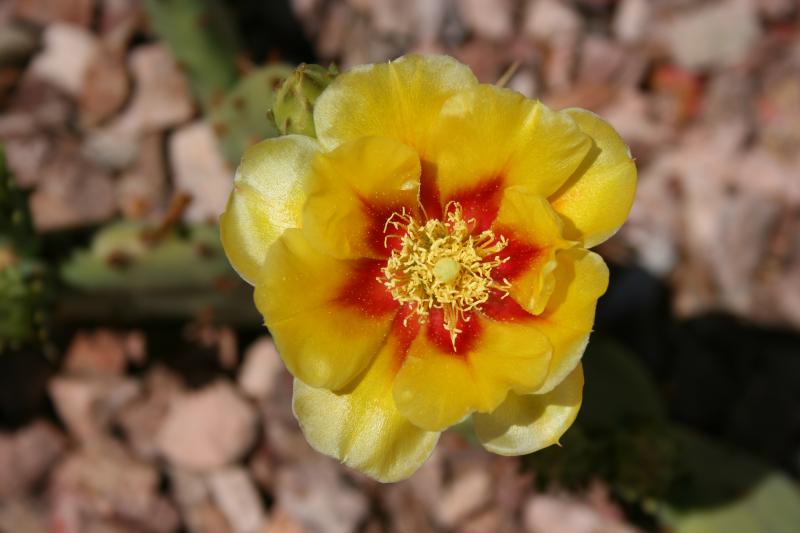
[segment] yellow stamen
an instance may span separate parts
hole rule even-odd
[[[391,234],[385,238],[400,238],[400,248],[394,250],[382,272],[384,276],[378,279],[388,288],[395,300],[402,304],[412,304],[415,313],[422,322],[426,321],[431,309],[443,309],[444,325],[450,335],[454,350],[457,336],[462,331],[457,327],[460,320],[466,321],[470,319],[468,313],[478,308],[489,299],[490,289],[497,289],[507,296],[509,287],[508,280],[498,284],[491,276],[492,270],[509,259],[496,257],[508,244],[506,237],[496,237],[490,229],[472,236],[475,219],[464,220],[460,204],[452,202],[445,209],[445,220],[429,219],[422,225],[404,210],[389,217],[384,228],[385,233],[389,227],[406,231],[402,236]]]

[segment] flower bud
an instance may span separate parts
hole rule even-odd
[[[282,135],[291,134],[300,134],[315,137],[315,132],[313,118],[313,108],[318,97],[327,86],[331,83],[338,73],[334,65],[327,69],[319,65],[301,64],[285,81],[277,93],[275,103],[272,111],[276,126]]]

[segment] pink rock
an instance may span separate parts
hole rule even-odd
[[[23,20],[43,25],[47,25],[56,22],[70,23],[79,26],[88,27],[91,22],[94,5],[94,0],[12,0],[14,15]]]
[[[510,515],[497,509],[488,509],[472,517],[463,524],[459,529],[459,533],[471,533],[498,532],[508,532],[517,531],[518,529],[513,522]]]
[[[158,494],[159,474],[155,467],[131,458],[123,448],[109,441],[101,445],[85,448],[64,460],[54,472],[51,482],[51,490],[54,496],[54,519],[69,524],[79,532],[89,531],[89,524],[97,520],[106,520],[119,517],[135,526],[134,531],[151,531],[155,533],[167,533],[177,530],[179,519],[176,510],[169,502]]]
[[[103,0],[99,20],[99,32],[103,41],[111,50],[118,52],[126,50],[129,42],[136,32],[141,30],[146,19],[143,4],[137,0]]]
[[[282,508],[278,507],[273,512],[269,520],[259,533],[309,533],[310,530],[306,529],[303,525]]]
[[[481,37],[494,40],[504,40],[511,36],[513,29],[513,6],[511,0],[459,0],[457,4],[460,12],[466,24],[474,30]]]
[[[188,120],[194,112],[193,102],[186,79],[176,63],[174,58],[164,44],[152,44],[137,47],[130,53],[129,64],[135,82],[135,86],[131,103],[120,120],[130,129],[137,132],[160,130],[176,126]]]
[[[364,6],[369,8],[371,17],[370,24],[378,33],[392,35],[401,35],[410,33],[414,23],[414,16],[413,9],[409,9],[408,2],[398,2],[394,0],[372,0],[368,2],[361,2]]]
[[[587,36],[582,43],[577,79],[583,83],[601,84],[614,82],[618,76],[627,59],[625,52],[618,44],[611,40],[600,36]]]
[[[263,337],[251,345],[247,350],[244,357],[244,362],[240,371],[238,382],[239,386],[245,394],[253,398],[261,400],[266,399],[275,389],[276,381],[282,373],[283,364],[271,338]]]
[[[234,533],[223,512],[214,504],[210,502],[203,502],[184,511],[184,517],[189,531],[193,533]]]
[[[252,444],[256,436],[257,416],[252,406],[244,400],[228,382],[220,381],[197,391],[187,393],[173,400],[167,416],[159,430],[156,439],[159,450],[171,463],[186,469],[198,471],[208,471],[225,466],[239,458]]]
[[[674,58],[684,67],[690,69],[701,69],[730,66],[740,63],[753,51],[754,44],[758,41],[761,31],[755,4],[749,0],[724,0],[720,2],[704,3],[697,7],[684,10],[670,20],[665,26],[666,39]]]
[[[186,80],[167,48],[161,43],[136,47],[129,55],[129,69],[134,80],[133,91],[129,104],[120,115],[108,124],[91,132],[85,140],[85,151],[90,158],[104,167],[117,170],[125,169],[137,160],[140,140],[147,133],[157,132],[180,125],[190,119],[194,112],[194,106]]]
[[[33,501],[25,499],[4,499],[0,501],[0,531],[27,533],[47,533],[48,531],[46,520],[46,511],[43,506]]]
[[[16,181],[21,187],[32,187],[39,179],[39,174],[49,152],[52,148],[52,142],[44,135],[37,135],[10,139],[5,142],[5,148],[7,164],[13,173]]]
[[[120,209],[127,217],[135,219],[146,217],[164,208],[167,203],[166,167],[163,146],[163,135],[159,133],[149,133],[142,138],[137,158],[132,167],[124,172],[116,182],[116,191],[117,201]]]
[[[226,517],[228,522],[236,533],[257,533],[262,527],[265,520],[265,514],[258,491],[247,471],[240,467],[230,467],[213,472],[209,477],[208,481],[211,493],[215,501]]]
[[[22,495],[31,489],[46,473],[63,452],[66,446],[65,438],[52,424],[42,421],[37,421],[14,433],[0,433],[0,500],[16,495]]]
[[[116,417],[117,421],[123,429],[126,439],[136,456],[148,459],[155,459],[158,454],[158,446],[156,440],[157,433],[169,411],[170,403],[184,391],[183,386],[179,379],[163,367],[156,367],[147,374],[144,385],[145,393],[132,401],[122,408]]]
[[[32,215],[35,228],[41,231],[51,231],[104,221],[112,216],[115,210],[113,202],[113,185],[107,175],[99,172],[95,172],[70,181],[69,185],[64,188],[53,186],[49,186],[35,191],[30,198]],[[82,191],[97,199],[96,203],[88,202],[84,204],[79,203],[72,197]]]
[[[177,503],[189,531],[193,533],[235,533],[223,510],[218,504],[212,501],[208,476],[204,474],[185,470],[178,467],[172,466],[169,471],[171,491],[173,498]]]
[[[546,495],[538,495],[530,498],[525,505],[523,515],[523,520],[526,532],[533,533],[545,532],[550,533],[596,533],[600,531],[607,533],[636,533],[633,528],[603,516],[585,503],[572,499]]]
[[[464,473],[453,480],[451,484],[444,492],[437,505],[436,519],[438,523],[447,529],[451,529],[469,516],[482,508],[489,502],[491,495],[491,479],[489,473],[484,469],[476,468]]]
[[[49,391],[57,411],[73,436],[86,443],[103,441],[108,439],[106,428],[115,414],[126,404],[140,393],[140,383],[135,380],[116,377],[73,377],[57,376],[49,383]]]
[[[109,330],[98,330],[94,332],[81,331],[77,333],[73,339],[67,351],[65,369],[70,373],[94,375],[123,375],[127,364],[124,341],[124,337]]]
[[[444,474],[444,462],[442,450],[437,446],[432,455],[412,477],[404,481],[387,486],[379,492],[382,506],[387,510],[392,530],[401,533],[407,533],[430,532],[434,531],[433,518],[442,493]]]
[[[209,123],[198,121],[184,127],[174,133],[170,139],[170,158],[177,189],[190,195],[192,200],[185,215],[188,220],[198,222],[217,219],[224,209],[233,181],[233,171],[229,168],[220,151],[217,139]]]
[[[507,45],[484,39],[477,38],[472,39],[456,49],[453,54],[460,61],[469,66],[479,80],[484,83],[494,83],[503,75],[503,68],[498,60],[498,56],[504,53],[507,48]]]
[[[756,0],[760,13],[767,18],[773,20],[778,20],[792,17],[793,12],[798,8],[795,0]]]
[[[24,73],[10,99],[9,108],[12,117],[18,117],[22,116],[27,124],[24,126],[33,128],[27,131],[7,132],[11,135],[31,135],[36,133],[36,129],[51,133],[55,131],[61,132],[68,127],[74,111],[75,103],[71,97],[48,81],[37,75],[31,66]],[[19,117],[15,120],[19,123]]]
[[[573,83],[573,76],[579,50],[579,39],[571,34],[567,33],[554,37],[549,54],[546,59],[543,68],[545,84],[549,90],[558,95],[560,93],[572,87]],[[592,92],[597,92],[593,88]]]
[[[616,10],[612,25],[615,36],[622,43],[630,44],[639,42],[646,36],[649,26],[653,4],[651,0],[622,0]]]
[[[83,122],[88,126],[94,126],[112,117],[124,105],[129,93],[129,83],[127,71],[122,57],[105,47],[99,47],[88,65],[78,97],[79,106],[81,110]]]
[[[542,41],[550,41],[563,39],[576,36],[581,30],[583,26],[583,20],[574,9],[564,2],[557,0],[528,0],[523,21],[523,31],[529,36]]]
[[[83,87],[84,81],[90,65],[97,51],[97,42],[93,35],[81,28],[71,25],[57,23],[47,27],[44,34],[44,51],[35,57],[30,68],[35,74],[73,96],[78,95]]]
[[[332,533],[348,533],[355,530],[366,516],[368,508],[365,494],[356,490],[342,478],[338,465],[328,457],[317,456],[281,469],[277,475],[275,496],[279,505],[311,531],[324,531]]]
[[[109,174],[84,157],[77,142],[68,136],[62,135],[45,165],[41,169],[38,186],[30,199],[33,221],[36,228],[43,231],[59,229],[103,221],[112,216],[116,208],[113,183]]]
[[[37,125],[34,117],[24,109],[16,109],[12,112],[7,112],[0,116],[0,138],[6,139],[20,137],[29,136],[35,134]]]

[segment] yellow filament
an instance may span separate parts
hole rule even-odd
[[[496,237],[490,229],[472,236],[475,219],[464,220],[461,205],[452,201],[445,209],[445,220],[429,219],[422,225],[404,210],[389,217],[384,228],[385,233],[389,227],[405,230],[403,236],[391,234],[385,238],[400,238],[400,249],[395,249],[382,271],[383,275],[379,280],[387,287],[395,300],[402,304],[411,304],[415,313],[422,322],[426,321],[431,309],[443,309],[444,325],[449,333],[454,350],[457,336],[462,332],[458,327],[459,320],[466,321],[470,319],[468,312],[475,310],[488,300],[491,289],[497,289],[507,296],[510,285],[506,279],[501,284],[492,279],[492,270],[509,259],[496,256],[509,244],[504,236]]]

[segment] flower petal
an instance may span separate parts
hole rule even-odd
[[[307,186],[308,198],[304,209],[303,224],[306,235],[316,248],[334,257],[344,258],[388,256],[389,250],[384,239],[384,225],[393,212],[415,212],[419,188],[420,162],[414,150],[396,141],[378,137],[366,137],[340,145],[333,151],[319,155],[313,165]]]
[[[516,92],[487,85],[480,85],[458,93],[444,103],[434,130],[435,136],[431,142],[430,159],[436,168],[436,180],[443,203],[453,200],[459,201],[499,182],[498,192],[505,186],[525,185],[532,192],[546,197],[556,191],[579,167],[592,145],[590,138],[581,131],[570,115],[554,112],[538,101],[528,99]]]
[[[476,413],[473,417],[475,432],[484,447],[491,452],[503,455],[521,455],[531,453],[557,443],[560,438],[573,423],[581,407],[584,379],[581,365],[578,365],[557,387],[547,394],[518,395],[512,392],[494,412],[487,414]]]
[[[305,195],[302,185],[318,145],[313,139],[304,136],[291,135],[262,141],[245,152],[236,174],[233,189],[224,212],[220,218],[220,235],[225,252],[235,270],[252,285],[258,279],[269,246],[288,228],[299,226]]]
[[[511,281],[510,294],[522,307],[531,313],[538,314],[542,312],[555,286],[553,271],[556,266],[556,251],[572,246],[570,242],[562,239],[562,225],[561,220],[544,197],[531,194],[523,187],[513,187],[505,190],[497,217],[493,224],[494,233],[505,236],[509,241],[509,246],[497,255],[508,258],[507,262],[497,267],[493,273],[494,279],[500,282],[507,280]]]
[[[553,206],[566,220],[565,233],[566,238],[583,241],[585,247],[592,247],[606,240],[618,230],[626,219],[634,200],[637,174],[635,165],[628,148],[617,132],[601,118],[592,112],[581,109],[569,109],[561,112],[572,117],[583,132],[594,140],[594,145],[583,165],[550,199]]]
[[[267,260],[269,265],[256,285],[255,302],[274,338],[277,348],[289,371],[304,382],[312,386],[337,390],[345,386],[365,368],[378,352],[386,339],[397,305],[386,290],[376,279],[380,272],[381,262],[373,260],[341,261],[322,254],[311,247],[299,229],[288,229],[268,251]]]
[[[360,66],[340,75],[327,87],[315,104],[314,119],[317,138],[324,147],[331,149],[344,142],[366,136],[379,136],[391,138],[421,150],[427,143],[431,127],[444,101],[458,90],[475,85],[477,81],[469,68],[450,57],[437,55],[427,56],[411,54],[389,63]]]
[[[396,364],[398,341],[391,336],[388,342],[362,376],[344,391],[337,394],[323,389],[313,388],[295,379],[293,410],[307,440],[317,451],[334,457],[382,482],[392,482],[407,478],[417,470],[430,454],[435,446],[439,436],[438,432],[425,431],[413,425],[397,411],[392,394],[392,385]]]
[[[551,348],[546,338],[530,325],[498,322],[473,316],[471,321],[461,325],[467,338],[463,343],[457,343],[458,351],[453,351],[449,335],[432,312],[425,331],[414,340],[395,380],[394,397],[399,411],[418,427],[433,431],[440,431],[454,424],[473,411],[491,412],[503,401],[510,390],[526,393],[535,390],[545,378],[549,364]]]
[[[600,256],[587,250],[575,248],[557,252],[557,266],[554,271],[555,281],[555,288],[543,312],[539,315],[533,317],[533,325],[547,336],[553,347],[553,352],[547,378],[536,393],[543,394],[552,390],[578,366],[588,341],[593,325],[597,300],[607,290],[609,273],[606,264]]]

